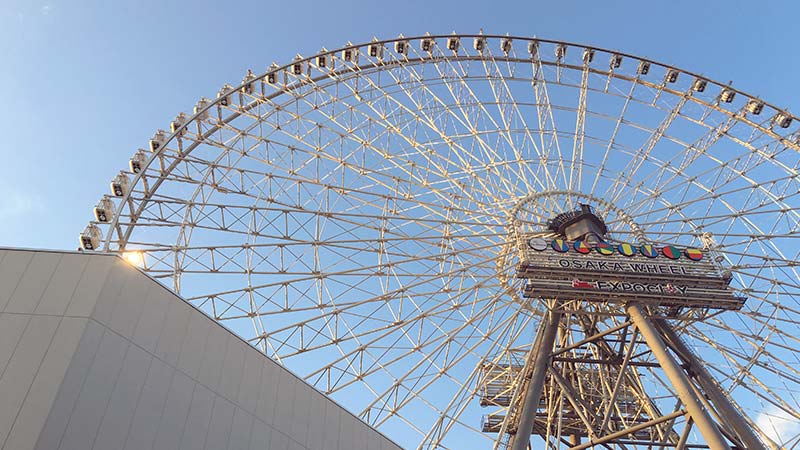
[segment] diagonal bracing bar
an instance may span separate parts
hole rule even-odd
[[[544,383],[545,378],[562,313],[550,310],[541,325],[530,355],[526,363],[526,367],[532,364],[531,376],[524,394],[522,406],[515,433],[512,437],[511,450],[526,450],[528,445]]]
[[[673,356],[667,351],[667,347],[656,328],[644,314],[638,304],[629,304],[626,308],[629,315],[675,389],[679,397],[686,407],[687,411],[706,441],[711,450],[730,450],[729,446],[712,418],[696,396],[690,381]]]
[[[725,394],[710,374],[681,339],[666,320],[660,319],[653,322],[665,339],[667,343],[684,363],[688,365],[691,371],[695,376],[698,383],[727,425],[731,427],[749,450],[768,450],[755,433],[742,415],[739,410]]]

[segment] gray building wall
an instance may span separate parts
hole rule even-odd
[[[0,450],[177,449],[205,449],[344,450],[355,449],[396,450],[401,448],[137,269],[115,256],[99,254],[0,249]]]

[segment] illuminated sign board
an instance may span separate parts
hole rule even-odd
[[[681,248],[671,245],[658,246],[649,244],[637,245],[626,243],[599,242],[592,244],[582,241],[571,242],[561,239],[547,239],[535,236],[528,236],[521,240],[521,262],[516,276],[528,280],[524,292],[524,297],[619,303],[636,300],[658,305],[729,309],[740,309],[744,302],[729,286],[732,277],[698,248]]]

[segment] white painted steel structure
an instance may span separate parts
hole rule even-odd
[[[698,247],[711,250],[733,274],[732,288],[749,299],[740,312],[700,311],[670,325],[705,366],[705,386],[718,385],[722,396],[742,405],[751,426],[758,420],[761,439],[791,448],[800,442],[797,432],[769,430],[769,416],[800,420],[798,225],[800,218],[798,120],[786,111],[732,87],[671,66],[611,50],[541,39],[479,34],[406,37],[347,46],[246,75],[241,83],[225,86],[215,99],[200,99],[193,114],[179,114],[168,131],[160,131],[113,182],[114,202],[101,202],[82,242],[102,251],[125,253],[148,272],[332,397],[345,399],[350,409],[409,448],[486,448],[497,438],[481,431],[479,397],[485,367],[514,367],[524,361],[546,306],[521,297],[522,281],[515,279],[518,234],[541,231],[546,221],[582,202],[593,204],[615,240]],[[607,403],[621,395],[650,412],[635,417],[659,421],[660,445],[677,447],[703,440],[675,405],[677,394],[652,354],[643,349],[635,369],[624,369],[641,388],[594,386]],[[622,308],[591,325],[608,337],[630,325]],[[584,416],[582,426],[613,434],[611,408],[598,423]],[[580,353],[578,334],[562,333],[555,345]],[[569,402],[565,389],[550,389],[556,403]],[[647,343],[626,336],[629,354]],[[558,431],[547,432],[553,447],[563,443]],[[509,406],[497,403],[490,414],[505,415]]]

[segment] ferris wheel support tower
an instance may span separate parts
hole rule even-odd
[[[673,446],[682,449],[693,422],[711,450],[728,450],[732,448],[767,449],[737,408],[724,394],[661,313],[659,307],[677,300],[664,298],[662,304],[654,303],[652,299],[639,299],[635,293],[605,299],[608,304],[618,303],[627,316],[625,335],[629,338],[618,344],[628,350],[616,364],[619,375],[607,404],[614,405],[625,379],[624,373],[636,364],[634,350],[641,354],[640,346],[653,355],[677,394],[678,405],[673,412],[656,417],[640,417],[627,427],[609,427],[610,410],[594,409],[585,401],[591,397],[569,382],[585,375],[573,370],[567,365],[560,371],[554,365],[559,355],[570,349],[555,346],[559,335],[571,334],[578,342],[575,347],[605,338],[619,329],[594,334],[583,332],[578,340],[569,329],[569,317],[575,317],[576,322],[591,322],[592,305],[584,305],[588,311],[565,308],[564,300],[571,298],[569,293],[555,295],[558,299],[546,301],[547,309],[520,375],[522,379],[503,427],[507,437],[502,432],[495,448],[507,446],[514,450],[525,450],[530,447],[527,429],[537,435],[537,417],[564,417],[574,411],[586,429],[577,426],[571,436],[571,450],[580,450],[602,444],[614,443],[622,445],[635,443],[637,434],[652,428],[662,436],[665,444],[669,440],[670,428],[678,417],[686,417],[687,425]],[[553,248],[563,242],[574,242],[575,248],[583,248],[578,243],[585,242],[596,250],[604,246],[605,224],[593,213],[588,205],[582,205],[580,210],[564,213],[549,223],[559,239],[553,241]],[[547,279],[552,273],[535,266],[536,260],[522,258],[520,276],[533,278],[533,284],[544,286],[555,279]],[[549,404],[542,397],[547,379],[554,380],[561,395],[568,399],[570,406]],[[592,281],[573,279],[573,286],[587,289],[604,287],[595,280],[610,276],[598,273]],[[596,365],[590,372],[603,377],[598,365],[615,363],[610,358],[606,361],[579,361]],[[540,242],[531,246],[542,252],[541,238],[532,237]],[[526,297],[535,297],[536,287],[528,290]],[[602,417],[599,428],[593,418]],[[709,305],[697,304],[700,309],[707,310]],[[724,290],[709,295],[726,295]],[[589,441],[581,444],[581,437],[587,437]],[[611,277],[627,274],[617,273]],[[688,308],[695,306],[686,302]],[[547,433],[541,436],[548,440]],[[708,280],[711,284],[718,280]]]

